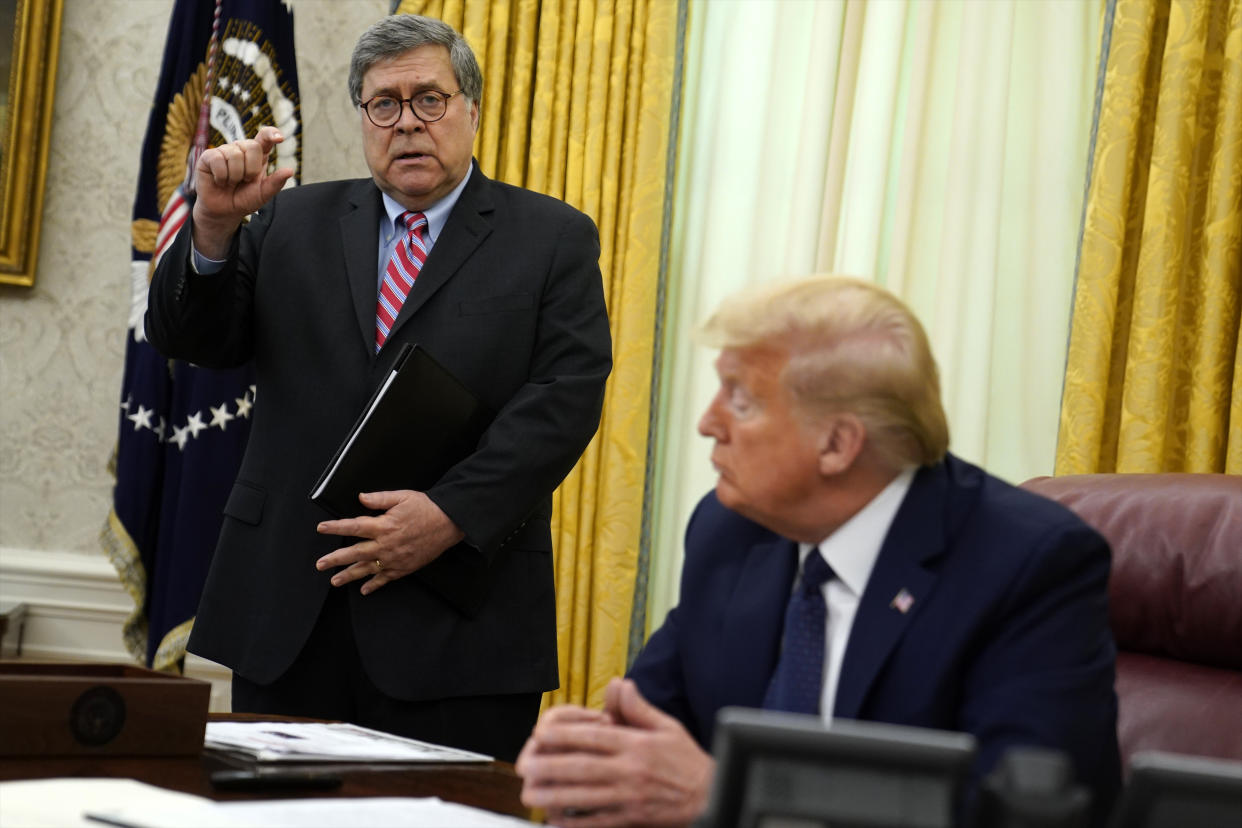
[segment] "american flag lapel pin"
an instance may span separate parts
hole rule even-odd
[[[902,587],[891,601],[889,607],[898,610],[901,614],[906,614],[914,604],[915,599],[906,588]]]

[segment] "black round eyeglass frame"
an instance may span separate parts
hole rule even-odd
[[[377,95],[358,105],[376,127],[385,128],[393,126],[400,121],[405,105],[409,105],[410,110],[414,117],[426,123],[431,123],[441,120],[447,112],[448,103],[454,97],[462,94],[462,89],[452,93],[447,93],[436,90],[425,90],[410,98],[399,99],[389,95]],[[377,120],[370,108],[375,102],[381,100],[395,101],[397,105],[395,117],[388,121]],[[435,99],[438,103],[439,112],[435,115],[415,102],[428,97]]]

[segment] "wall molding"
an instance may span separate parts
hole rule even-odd
[[[0,547],[0,603],[21,602],[27,605],[21,659],[66,662],[135,662],[124,646],[121,629],[135,606],[110,561],[104,555],[48,550],[34,550]],[[185,675],[212,682],[211,710],[216,711],[229,710],[231,672],[226,667],[193,655],[187,655]]]
[[[101,555],[44,550],[31,550],[0,547],[0,601],[26,603],[27,609],[21,654],[27,658],[81,661],[132,661],[121,639],[121,627],[134,607],[110,562]]]

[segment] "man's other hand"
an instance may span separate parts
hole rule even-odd
[[[606,711],[591,711],[575,706],[561,706],[548,711],[540,719],[517,760],[516,769],[524,780],[521,798],[525,806],[544,808],[550,823],[567,828],[609,828],[628,825],[687,826],[704,811],[716,763],[702,750],[679,722],[648,703],[631,680],[613,679],[606,690]]]
[[[361,594],[366,595],[429,564],[446,550],[463,539],[465,535],[425,493],[408,490],[364,493],[358,497],[364,507],[385,511],[382,515],[323,521],[317,527],[318,533],[356,538],[357,542],[321,557],[315,567],[321,571],[336,567],[346,567],[332,576],[332,586],[340,586],[362,578],[369,578],[361,587]]]

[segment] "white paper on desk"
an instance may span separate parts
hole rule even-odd
[[[130,779],[88,778],[54,778],[33,780],[0,782],[0,824],[5,828],[100,828],[99,823],[86,819],[84,811],[130,807],[160,810],[211,803],[208,799],[162,788]]]
[[[307,722],[208,722],[206,728],[205,747],[241,753],[262,762],[491,762],[490,756],[398,736],[350,724]]]
[[[129,828],[306,828],[310,826],[333,826],[337,828],[531,828],[530,822],[480,809],[432,798],[379,797],[375,798],[321,798],[317,799],[215,802],[181,808],[125,808],[92,813],[93,818]]]

